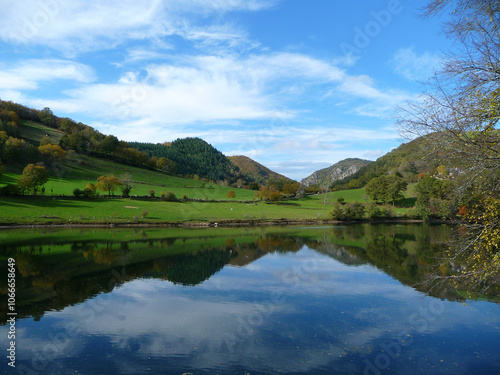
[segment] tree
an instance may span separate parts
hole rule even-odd
[[[248,186],[249,190],[258,190],[260,189],[260,185],[256,182],[251,182]]]
[[[163,195],[162,200],[170,202],[177,202],[178,200],[178,199],[174,193],[170,191],[168,191]]]
[[[292,182],[290,183],[286,183],[283,187],[283,193],[287,195],[295,195],[300,187],[300,184],[297,182]]]
[[[230,190],[229,190],[226,195],[226,197],[232,199],[236,197],[236,193],[234,191]]]
[[[392,201],[394,206],[395,201],[403,197],[402,192],[407,189],[407,182],[402,178],[395,175],[387,176],[382,174],[382,176],[371,179],[368,183],[365,188],[366,193],[370,198],[376,202],[378,201],[387,202]]]
[[[49,136],[46,136],[42,138],[40,142],[40,146],[45,146],[43,145],[51,144],[51,140]]]
[[[279,191],[283,191],[284,186],[290,181],[289,179],[282,177],[274,177],[276,178],[271,178],[267,181],[267,185],[270,186],[274,185],[277,189]]]
[[[95,196],[96,194],[96,189],[97,189],[96,185],[88,182],[84,190],[83,191],[83,195],[88,198],[91,198]]]
[[[398,123],[402,134],[410,137],[425,136],[437,155],[441,157],[445,166],[455,168],[461,172],[455,183],[455,207],[462,207],[461,212],[466,212],[460,231],[447,252],[448,262],[452,265],[459,258],[465,262],[463,273],[448,276],[459,284],[479,289],[486,290],[494,283],[499,281],[499,261],[497,245],[500,241],[498,210],[500,183],[500,133],[497,128],[500,115],[500,6],[498,0],[433,0],[428,2],[424,14],[427,18],[449,12],[449,21],[443,26],[447,36],[456,42],[457,49],[449,54],[441,70],[435,73],[429,89],[418,101],[409,103],[401,108]],[[443,275],[436,275],[436,279],[443,279]]]
[[[99,147],[99,151],[103,153],[107,153],[109,154],[113,153],[118,146],[119,144],[119,140],[114,136],[110,135],[108,136],[107,136],[100,142]]]
[[[497,0],[434,0],[427,5],[425,15],[431,16],[450,11],[452,20],[445,25],[446,34],[456,41],[460,48],[457,52],[450,54],[442,70],[436,73],[433,79],[430,92],[421,96],[420,101],[409,103],[401,109],[399,125],[402,134],[408,136],[426,136],[448,165],[458,167],[470,177],[463,184],[462,194],[466,187],[478,182],[482,179],[488,179],[492,172],[500,166],[500,135],[496,127],[500,114],[500,39],[499,35],[500,17],[500,8]]]
[[[387,177],[387,187],[388,187],[386,195],[392,202],[394,206],[396,200],[404,198],[402,192],[407,190],[408,183],[402,178],[396,175],[392,175]]]
[[[33,195],[36,195],[38,189],[44,185],[48,180],[48,173],[44,166],[40,166],[33,164],[28,164],[23,170],[22,174],[19,178],[17,183],[21,191],[31,191]]]
[[[97,178],[97,181],[96,188],[100,190],[108,193],[108,196],[114,195],[114,192],[116,188],[122,185],[122,181],[117,178],[112,174],[109,176],[101,176]]]
[[[350,202],[352,203],[347,203],[344,209],[344,214],[345,220],[362,220],[364,217],[365,212],[365,208],[363,204],[359,202]]]
[[[51,144],[45,144],[38,147],[39,152],[43,155],[46,156],[51,159],[60,161],[65,160],[66,156],[67,153],[60,146]]]
[[[261,188],[260,191],[260,197],[263,199],[273,201],[278,201],[282,199],[283,197],[282,195],[274,185],[269,185],[271,186],[266,186]]]
[[[176,163],[169,159],[164,157],[159,157],[161,158],[157,158],[155,165],[156,168],[164,171],[168,173],[176,173],[177,171],[177,167]]]
[[[133,187],[133,183],[132,176],[128,173],[123,174],[120,179],[122,183],[120,186],[121,192],[122,190],[122,195],[127,196],[129,196],[131,191]]]
[[[39,117],[41,122],[48,126],[53,127],[57,126],[56,125],[56,117],[53,113],[50,108],[46,107],[44,109],[39,112]]]
[[[369,181],[365,188],[366,193],[373,201],[378,202],[376,201],[381,201],[385,202],[386,192],[385,176],[381,176],[381,177],[374,178]]]

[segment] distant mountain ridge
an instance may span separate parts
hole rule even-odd
[[[229,156],[228,158],[241,172],[250,176],[254,178],[257,183],[264,184],[269,180],[272,179],[285,179],[290,182],[294,181],[289,178],[271,170],[263,165],[246,156],[242,155],[237,155],[235,156]]]
[[[354,174],[364,167],[372,163],[372,161],[356,158],[347,158],[326,168],[317,171],[305,178],[301,180],[301,184],[307,187],[308,186],[317,184],[324,188],[329,188],[333,182],[344,179]]]

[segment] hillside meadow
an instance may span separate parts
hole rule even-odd
[[[323,195],[307,196],[301,199],[292,199],[275,203],[268,203],[260,200],[241,202],[236,200],[230,201],[225,195],[226,188],[215,185],[213,197],[224,196],[225,200],[216,202],[202,201],[166,202],[159,199],[123,198],[102,199],[104,198],[86,199],[47,197],[0,197],[0,224],[72,224],[76,223],[89,224],[107,224],[111,223],[122,224],[132,223],[139,224],[152,224],[191,222],[215,222],[236,221],[263,222],[282,219],[296,221],[304,220],[311,221],[319,221],[328,220],[332,205],[336,200],[341,192],[327,193],[326,205]],[[360,201],[364,203],[364,193],[362,188],[357,191],[346,191],[344,198],[346,202]],[[178,188],[180,193],[192,191],[200,195],[210,189],[200,189]],[[394,214],[402,218],[408,213],[409,209],[394,207]],[[234,189],[238,197],[250,192],[253,199],[253,191],[241,189]]]
[[[326,194],[308,195],[302,198],[288,198],[283,201],[272,203],[261,201],[255,191],[224,186],[206,180],[186,178],[156,170],[121,163],[105,155],[95,155],[91,153],[80,153],[70,150],[63,161],[52,161],[46,164],[50,176],[43,195],[35,196],[0,196],[0,224],[8,225],[51,224],[131,224],[153,225],[166,223],[197,222],[206,223],[211,222],[238,221],[263,222],[276,220],[309,221],[319,221],[328,220],[332,206],[341,197],[345,203],[355,202],[369,203],[370,199],[365,195],[365,188],[331,192]],[[100,176],[108,176],[112,174],[120,179],[129,181],[132,186],[129,198],[118,197],[122,193],[118,187],[115,191],[116,197],[107,198],[107,192],[99,191],[100,197],[89,199],[74,198],[73,192],[76,188],[82,190],[90,183],[95,184]],[[34,145],[39,144],[42,139],[48,136],[57,144],[65,133],[32,121],[25,121],[19,129],[23,138]],[[395,216],[407,217],[415,201],[413,187],[410,185],[405,199],[400,203],[400,207],[390,207]],[[9,166],[0,178],[0,188],[8,184],[16,184],[24,165],[16,164]],[[173,192],[180,202],[165,202],[158,198],[166,192]],[[235,198],[228,198],[228,191],[235,191]]]

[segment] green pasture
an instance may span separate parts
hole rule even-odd
[[[311,220],[326,220],[332,208],[332,202],[324,203],[323,196],[318,195],[297,199],[284,201],[272,204],[260,201],[244,203],[226,201],[222,202],[191,201],[183,202],[166,202],[159,200],[145,200],[130,198],[104,199],[61,199],[46,197],[0,197],[0,223],[6,224],[57,223],[61,224],[82,223],[128,223],[155,224],[167,222],[214,222],[228,220],[264,221],[280,219]],[[399,216],[403,216],[408,209],[404,208],[396,208],[395,213]],[[208,189],[199,189],[203,191]]]
[[[84,189],[88,183],[97,183],[97,177],[114,174],[118,179],[130,178],[133,186],[130,195],[149,195],[150,190],[154,190],[157,197],[162,192],[172,191],[180,199],[184,194],[189,198],[215,200],[230,200],[226,196],[229,190],[235,191],[236,197],[232,200],[252,200],[255,192],[250,190],[227,187],[196,180],[179,177],[155,171],[117,163],[111,160],[100,159],[85,155],[76,154],[64,163],[55,163],[49,167],[50,175],[49,181],[45,185],[45,195],[72,195],[75,188]],[[5,172],[0,178],[0,187],[9,184],[15,184],[19,176],[19,173]],[[120,190],[116,188],[115,195],[121,194]],[[108,193],[100,192],[102,196]]]
[[[22,125],[23,126],[19,127],[21,137],[27,140],[34,145],[38,146],[40,142],[44,137],[48,136],[50,139],[52,144],[58,144],[65,133],[57,129],[51,128],[42,124],[31,121],[22,121]]]
[[[227,202],[166,202],[158,200],[139,200],[126,198],[120,199],[75,199],[69,200],[46,198],[0,197],[0,223],[114,223],[127,223],[132,222],[148,224],[167,222],[204,221],[244,220],[301,219],[327,219],[331,207],[318,199],[310,198],[292,202],[282,202],[278,204],[268,204],[264,202],[247,203]]]

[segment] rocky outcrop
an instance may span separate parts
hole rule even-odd
[[[372,161],[355,158],[350,158],[341,161],[329,167],[317,171],[302,180],[301,185],[308,186],[316,184],[326,188],[334,181],[343,179],[354,174],[363,167],[371,163]]]

